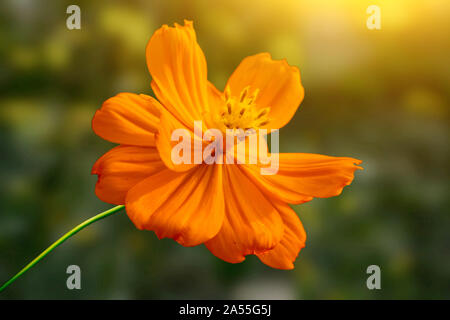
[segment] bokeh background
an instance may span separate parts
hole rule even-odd
[[[194,20],[198,38],[207,58],[209,78],[220,90],[243,57],[261,52],[270,52],[275,59],[287,58],[290,64],[300,66],[306,97],[294,118],[280,133],[281,152],[306,152],[355,157],[364,160],[364,171],[358,171],[354,182],[338,198],[320,199],[295,207],[308,233],[307,244],[291,272],[270,269],[253,257],[238,265],[228,264],[216,258],[203,246],[184,248],[171,240],[158,240],[152,232],[138,231],[124,214],[119,214],[90,226],[60,247],[0,295],[0,299],[129,299],[265,298],[280,299],[450,299],[449,137],[450,65],[450,2],[443,0],[302,1],[298,0],[154,1],[88,1],[3,0],[0,7],[0,282],[4,282],[62,234],[80,222],[110,207],[94,196],[96,177],[90,175],[91,165],[113,145],[96,136],[91,129],[91,117],[104,100],[120,92],[152,93],[144,55],[146,43],[159,26],[189,19]],[[380,265],[382,274],[382,289],[370,291],[366,286],[366,267],[372,264]],[[72,264],[81,266],[82,290],[66,289],[66,267]],[[81,6],[81,30],[67,30],[66,9],[71,3]],[[373,3],[381,8],[381,30],[368,30],[366,8]]]

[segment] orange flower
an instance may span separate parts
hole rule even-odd
[[[93,166],[92,173],[98,175],[96,194],[101,200],[114,204],[125,204],[127,213],[137,228],[154,231],[159,238],[171,238],[184,246],[195,246],[203,243],[216,256],[228,262],[235,263],[243,261],[246,255],[256,254],[263,263],[275,268],[291,269],[300,250],[304,247],[306,235],[299,218],[289,205],[307,202],[316,197],[329,197],[339,195],[344,187],[353,181],[354,172],[362,161],[346,157],[332,157],[314,154],[279,154],[279,172],[274,175],[260,175],[261,164],[175,164],[170,157],[174,142],[170,140],[173,129],[184,128],[194,132],[193,122],[201,119],[205,128],[279,129],[291,120],[304,96],[299,70],[286,62],[272,60],[268,52],[245,58],[228,80],[225,92],[221,92],[208,82],[205,56],[197,43],[192,21],[185,21],[185,25],[172,27],[165,25],[155,32],[146,48],[147,65],[153,79],[151,86],[158,100],[144,94],[122,93],[105,101],[93,118],[92,127],[96,134],[109,141],[120,144],[101,157]]]

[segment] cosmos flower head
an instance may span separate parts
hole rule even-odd
[[[231,263],[242,262],[247,255],[254,254],[264,263],[274,268],[292,269],[299,252],[305,245],[306,233],[297,215],[289,204],[300,204],[318,198],[337,196],[352,181],[361,161],[350,157],[339,157],[302,153],[275,153],[279,165],[275,174],[264,175],[260,171],[270,165],[259,157],[253,162],[248,145],[252,133],[231,144],[235,148],[227,157],[237,158],[241,155],[250,161],[213,161],[208,164],[202,156],[199,162],[194,156],[204,153],[209,144],[204,141],[208,131],[213,129],[224,137],[237,130],[259,133],[263,130],[276,130],[287,124],[295,114],[304,96],[299,69],[288,64],[286,60],[273,60],[268,52],[246,57],[231,75],[223,91],[218,90],[207,78],[206,58],[198,44],[192,22],[186,20],[184,25],[163,26],[154,33],[146,48],[147,67],[152,77],[151,86],[156,98],[143,94],[121,93],[105,101],[93,118],[92,125],[94,132],[104,139],[119,144],[100,158],[93,166],[92,173],[98,175],[96,194],[103,201],[114,204],[125,204],[128,216],[138,229],[154,231],[159,238],[171,238],[184,246],[204,245],[218,258]],[[188,147],[190,151],[186,161],[174,161],[174,150],[179,143],[173,134],[178,130],[183,130],[193,142]],[[257,155],[264,151],[270,156],[264,136],[257,134]],[[210,151],[209,155],[225,154],[230,146],[225,143]],[[209,136],[208,142],[217,141]]]

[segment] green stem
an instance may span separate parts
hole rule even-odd
[[[0,288],[0,292],[1,292],[18,278],[31,268],[49,253],[58,246],[71,237],[89,225],[97,221],[107,217],[111,215],[124,209],[124,205],[119,205],[114,207],[99,214],[85,221],[74,228],[65,234],[45,250],[9,280],[2,286]]]

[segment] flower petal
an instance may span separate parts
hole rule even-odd
[[[217,234],[221,227],[224,215],[224,200],[222,188],[222,172],[220,166],[201,165],[189,171],[180,173],[166,169],[144,180],[131,189],[126,198],[126,208],[128,215],[138,229],[153,230],[159,238],[172,238],[184,246],[194,246],[209,240]]]
[[[192,131],[176,119],[171,113],[166,110],[162,110],[160,120],[160,127],[158,132],[156,135],[156,146],[160,154],[161,158],[169,169],[180,172],[188,170],[195,166],[194,159],[195,150],[199,150],[201,154],[203,142],[201,141],[201,137],[196,138],[193,131]],[[185,148],[190,150],[190,158],[189,163],[175,163],[172,154],[174,148],[177,144],[186,142]],[[186,135],[185,138],[187,141],[178,141],[172,141],[172,135],[175,130],[184,130]],[[200,141],[200,147],[198,148],[194,141]]]
[[[158,99],[179,121],[184,123],[188,127],[192,129],[194,120],[201,120],[203,112],[207,112],[209,107],[208,102],[208,91],[207,70],[206,61],[203,53],[196,40],[196,36],[192,21],[185,21],[185,25],[181,26],[177,24],[173,27],[163,26],[154,33],[147,46],[146,51],[147,66],[153,79],[152,83],[152,87]]]
[[[272,268],[283,269],[293,269],[294,267],[293,263],[296,259],[301,249],[305,246],[306,234],[301,222],[294,210],[287,204],[280,202],[274,202],[274,205],[277,209],[284,223],[284,233],[281,240],[273,249],[261,254],[257,254],[258,258],[264,263]]]
[[[157,131],[161,106],[158,101],[151,97],[143,94],[139,95],[131,93],[121,93],[103,102],[102,106],[95,114],[92,121],[92,127],[95,133],[106,140],[116,143],[122,144],[142,146],[154,146],[154,135]]]
[[[212,111],[213,110],[220,110],[226,102],[223,96],[222,92],[219,91],[215,86],[215,85],[210,82],[208,82],[208,91],[209,105]]]
[[[260,175],[261,165],[242,165],[243,168],[253,182],[267,194],[272,197],[288,203],[297,204],[305,202],[310,200],[314,197],[325,198],[339,195],[342,192],[343,188],[351,183],[354,177],[354,171],[362,168],[356,165],[361,163],[362,161],[352,158],[344,157],[334,157],[316,154],[298,153],[279,153],[279,168],[277,174],[273,175]]]
[[[226,200],[225,207],[225,216],[221,230],[214,238],[205,243],[206,247],[216,256],[221,259],[231,263],[235,263],[243,261],[246,255],[251,254],[262,253],[275,247],[281,239],[283,234],[283,223],[279,214],[276,209],[249,179],[242,173],[237,165],[224,165],[224,195]]]
[[[157,149],[153,147],[147,147],[127,146],[121,145],[110,150],[97,160],[92,169],[92,174],[98,175],[98,178],[95,190],[96,195],[103,201],[114,204],[124,204],[126,193],[136,184],[147,177],[165,168],[165,167],[159,156]]]
[[[273,61],[269,53],[262,53],[245,58],[230,77],[227,83],[233,96],[239,97],[240,93],[245,87],[250,86],[251,90],[260,89],[259,93],[255,101],[256,105],[260,108],[271,107],[268,116],[271,122],[261,127],[266,128],[277,129],[282,127],[290,121],[303,99],[304,95],[304,89],[301,83],[300,73],[297,67],[291,66],[284,60]]]

